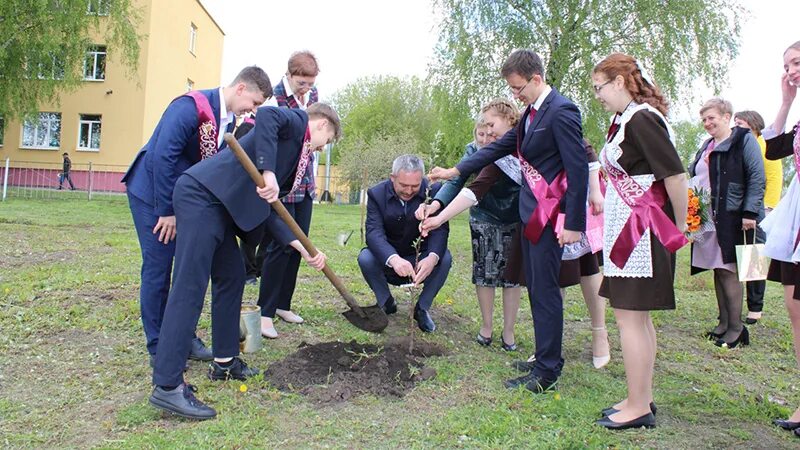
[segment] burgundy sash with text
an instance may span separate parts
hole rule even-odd
[[[611,183],[621,198],[632,210],[631,214],[614,244],[609,255],[610,260],[619,268],[624,268],[631,254],[646,230],[649,226],[654,234],[665,248],[673,253],[688,243],[686,238],[662,209],[667,200],[667,194],[663,181],[655,181],[647,192],[629,175],[608,162],[604,152],[604,167]]]
[[[198,133],[199,141],[200,158],[205,159],[216,154],[218,150],[218,126],[211,106],[207,97],[198,91],[190,91],[183,95],[193,98],[197,109],[199,121]]]
[[[309,163],[311,154],[313,153],[310,140],[311,139],[309,127],[307,128],[305,133],[303,146],[299,160],[296,175],[291,189],[287,195],[289,195],[297,190],[301,183]]]
[[[516,155],[519,160],[523,176],[537,201],[537,205],[526,223],[524,230],[524,236],[534,244],[538,243],[542,233],[547,224],[550,223],[555,231],[558,218],[560,201],[566,191],[567,183],[565,172],[562,170],[549,185],[539,171],[524,159],[520,151],[518,142]]]

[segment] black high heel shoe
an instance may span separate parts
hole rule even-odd
[[[726,348],[732,349],[740,345],[745,346],[750,344],[749,332],[746,326],[744,326],[743,329],[737,339],[732,342],[727,342],[720,338],[715,343],[716,346]]]
[[[709,331],[704,334],[704,337],[709,340],[715,341],[721,338],[723,334],[720,334],[716,333],[712,330],[713,331]]]

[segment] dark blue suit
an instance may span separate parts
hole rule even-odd
[[[386,180],[369,189],[366,222],[366,246],[359,255],[358,262],[364,277],[376,296],[377,303],[383,307],[390,295],[388,282],[398,286],[412,281],[400,278],[392,268],[385,265],[391,255],[396,254],[415,265],[414,241],[419,237],[419,223],[414,214],[420,204],[424,202],[427,180],[423,180],[418,194],[405,203],[395,193],[391,180]],[[447,248],[449,229],[446,221],[441,227],[431,232],[423,241],[420,254],[420,261],[432,252],[439,256],[439,262],[426,280],[418,302],[419,308],[427,311],[432,304],[434,298],[446,281],[451,265],[451,255]],[[436,184],[432,186],[430,196],[434,196],[442,185]]]
[[[484,147],[467,160],[460,163],[456,166],[463,176],[472,173],[500,158],[516,151],[518,143],[523,157],[540,172],[547,182],[551,182],[563,169],[566,173],[568,186],[560,206],[565,215],[565,229],[575,231],[585,231],[585,222],[588,169],[582,138],[581,115],[576,105],[553,89],[543,102],[526,132],[530,107],[523,115],[519,124],[497,141]],[[563,323],[563,303],[559,287],[559,276],[562,252],[552,227],[548,225],[544,230],[538,244],[533,244],[523,236],[522,246],[527,284],[534,324],[536,346],[534,374],[547,380],[557,380],[563,366],[562,345]],[[527,183],[523,181],[523,186],[520,192],[520,218],[523,223],[527,222],[537,203]]]
[[[149,140],[139,152],[122,180],[125,184],[130,206],[142,253],[140,296],[141,315],[149,354],[156,354],[160,329],[169,289],[176,240],[166,244],[157,241],[158,235],[152,232],[159,218],[174,215],[172,199],[174,186],[180,174],[201,160],[198,133],[199,120],[195,102],[191,97],[183,96],[176,99],[167,107]],[[218,125],[220,122],[220,100],[219,88],[200,91],[209,101]]]
[[[173,201],[181,236],[177,242],[173,286],[170,292],[160,335],[161,349],[156,356],[153,383],[160,386],[174,386],[182,383],[183,364],[190,351],[191,337],[201,313],[209,278],[212,283],[212,327],[214,356],[220,359],[239,355],[239,317],[244,281],[244,270],[236,239],[237,235],[251,242],[258,242],[264,229],[280,220],[265,201],[256,194],[256,186],[230,150],[222,150],[219,154],[194,165],[180,177],[175,187]],[[258,109],[255,128],[239,142],[260,171],[274,171],[282,191],[290,189],[309,119],[303,111],[263,107]]]

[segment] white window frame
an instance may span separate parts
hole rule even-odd
[[[40,112],[38,120],[34,123],[29,120],[24,120],[21,126],[20,143],[20,148],[26,149],[47,150],[58,150],[61,146],[61,113],[55,112]],[[43,145],[37,145],[36,143],[41,140],[39,135],[39,126],[43,120],[48,124],[45,137],[42,141],[47,142],[53,141],[51,136],[54,132],[52,124],[57,124],[59,137],[57,146]],[[25,145],[26,126],[33,127],[33,145]]]
[[[196,52],[197,36],[198,27],[194,23],[190,23],[189,36],[189,51],[191,54],[196,56]]]
[[[108,16],[109,12],[110,4],[108,0],[87,0],[87,9],[86,14],[89,15]]]
[[[91,147],[92,135],[96,133],[98,134],[98,141],[103,138],[101,133],[102,125],[102,115],[96,114],[80,114],[79,116],[78,139],[76,148],[78,151],[97,152],[101,151],[98,143],[98,147]],[[89,135],[86,140],[90,145],[87,147],[81,145],[81,137],[84,125],[88,125],[89,129]],[[93,117],[97,117],[97,120],[84,118],[89,116]],[[95,125],[97,126],[97,130],[95,131]]]
[[[84,64],[84,81],[98,81],[100,82],[105,81],[105,69],[107,61],[107,48],[103,45],[94,45],[87,50],[86,57]],[[98,72],[98,64],[101,54],[103,61],[104,69],[102,78],[97,78]],[[87,76],[87,63],[91,57],[92,63],[92,76]]]

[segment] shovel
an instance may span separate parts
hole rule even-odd
[[[370,332],[380,332],[388,326],[388,319],[383,309],[377,305],[366,307],[360,307],[339,278],[327,264],[321,269],[328,279],[346,302],[350,309],[342,313],[349,322],[358,328]],[[258,187],[265,187],[263,178],[238,141],[231,133],[225,133],[224,138],[230,149],[243,167]],[[304,248],[313,257],[319,253],[310,240],[300,228],[294,219],[288,212],[280,200],[269,203],[271,207],[288,226]]]

